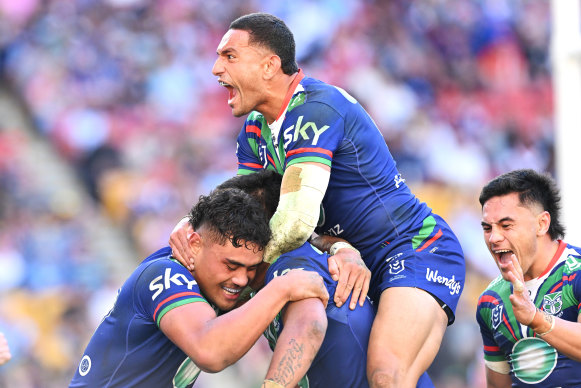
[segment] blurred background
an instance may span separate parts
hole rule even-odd
[[[199,197],[236,172],[235,141],[244,118],[232,118],[225,91],[211,73],[218,43],[233,19],[248,12],[267,11],[284,19],[296,36],[298,64],[308,75],[346,89],[361,102],[378,124],[402,173],[416,194],[447,219],[461,240],[469,269],[455,324],[450,327],[430,373],[437,387],[484,387],[482,345],[475,317],[476,299],[497,272],[482,240],[478,196],[481,186],[495,175],[521,167],[556,173],[554,91],[551,56],[551,2],[542,0],[437,0],[415,1],[255,0],[242,2],[209,0],[0,0],[0,328],[10,344],[13,360],[0,368],[0,387],[67,387],[88,341],[127,275],[148,255],[167,243],[170,231]],[[239,363],[216,375],[202,375],[195,387],[258,387],[271,353],[263,339]]]

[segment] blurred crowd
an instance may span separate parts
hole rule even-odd
[[[0,368],[0,386],[55,387],[68,383],[88,339],[124,275],[111,270],[110,262],[124,261],[130,267],[167,242],[169,232],[199,196],[236,172],[235,140],[244,119],[231,117],[226,94],[211,73],[216,47],[231,21],[242,14],[258,11],[270,12],[284,19],[296,36],[298,65],[308,75],[342,87],[358,99],[376,121],[402,173],[417,195],[447,219],[459,236],[468,261],[468,280],[454,325],[450,328],[431,372],[438,387],[482,387],[481,343],[474,317],[476,298],[496,272],[481,237],[478,192],[483,183],[501,172],[524,167],[553,172],[553,110],[550,57],[550,2],[541,0],[436,0],[416,2],[401,0],[297,0],[290,2],[259,0],[226,3],[214,0],[0,0],[0,73],[2,84],[26,109],[32,134],[0,122],[0,327],[13,347],[13,360]],[[49,144],[49,149],[67,168],[80,190],[64,190],[39,158],[23,164],[36,140]],[[94,243],[91,226],[98,214],[103,216],[115,232],[133,247],[129,252]]]

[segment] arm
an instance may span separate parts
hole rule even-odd
[[[265,382],[275,382],[277,387],[295,387],[308,371],[323,341],[327,326],[327,319],[324,306],[319,299],[311,298],[287,304],[282,318],[284,325],[281,335],[278,339],[270,365],[266,375]]]
[[[510,301],[512,305],[514,314],[518,322],[531,328],[540,337],[552,346],[559,352],[576,361],[581,361],[581,316],[577,316],[577,321],[569,321],[556,317],[536,308],[528,296],[528,292],[524,283],[524,279],[521,267],[515,255],[512,255],[512,262],[508,263],[507,280],[513,284],[513,293],[510,297]]]
[[[329,271],[334,280],[338,280],[337,286],[334,297],[335,304],[339,307],[348,299],[352,290],[353,292],[350,305],[350,309],[354,309],[358,300],[360,306],[363,306],[369,287],[371,273],[364,263],[358,250],[354,248],[343,239],[337,237],[324,235],[316,235],[314,232],[310,239],[310,243],[322,251],[329,252],[332,256],[328,258]]]
[[[8,344],[5,338],[3,333],[0,332],[0,365],[2,365],[9,361],[12,358]]]
[[[279,311],[289,301],[294,301],[306,298],[318,298],[325,305],[328,298],[328,294],[321,277],[313,272],[296,270],[274,280],[267,285],[253,298],[242,306],[229,312],[217,317],[212,307],[204,303],[192,303],[183,305],[168,312],[161,318],[160,327],[164,334],[190,357],[200,369],[209,372],[218,372],[237,361],[251,348]]]
[[[270,222],[272,233],[272,239],[265,249],[264,256],[264,261],[271,263],[284,253],[299,247],[310,237],[316,226],[320,213],[320,206],[328,185],[330,174],[330,167],[320,163],[304,162],[306,163],[297,163],[288,167],[284,173],[281,185],[280,199],[277,209]]]
[[[497,372],[487,367],[485,367],[486,372],[487,388],[507,388],[511,387],[512,381],[510,375]]]

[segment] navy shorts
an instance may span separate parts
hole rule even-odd
[[[424,290],[433,296],[443,308],[448,316],[448,325],[453,324],[454,316],[458,301],[464,286],[466,269],[464,255],[458,239],[444,220],[437,215],[433,214],[425,219],[422,227],[408,232],[400,236],[385,248],[377,251],[374,268],[370,268],[372,272],[371,287],[369,295],[377,305],[382,292],[389,287],[414,287]]]

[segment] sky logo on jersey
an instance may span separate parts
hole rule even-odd
[[[163,276],[161,275],[155,278],[150,282],[149,287],[150,291],[156,291],[152,296],[152,300],[153,300],[166,289],[170,288],[172,284],[180,286],[187,284],[187,288],[191,291],[193,286],[198,283],[194,280],[189,280],[183,273],[178,273],[172,276],[171,273],[171,268],[166,268]]]
[[[558,314],[561,310],[563,304],[562,299],[562,292],[560,291],[550,294],[544,295],[543,300],[543,309],[550,314],[554,315]]]
[[[502,321],[502,319],[503,305],[498,305],[490,312],[492,313],[491,318],[491,323],[494,330],[498,328]]]
[[[450,278],[443,276],[439,275],[438,270],[434,271],[427,267],[426,279],[432,282],[442,284],[446,286],[450,289],[450,294],[452,295],[460,293],[461,286],[460,282],[455,280],[455,274]]]
[[[320,128],[319,129],[314,122],[310,121],[304,124],[302,123],[304,116],[300,116],[297,120],[296,124],[289,127],[284,130],[283,134],[283,138],[285,139],[284,145],[285,149],[291,141],[297,141],[299,135],[305,140],[310,140],[309,134],[313,136],[312,145],[317,145],[318,139],[319,141],[319,136],[329,128],[329,126],[325,125]],[[294,130],[294,133],[290,133]]]

